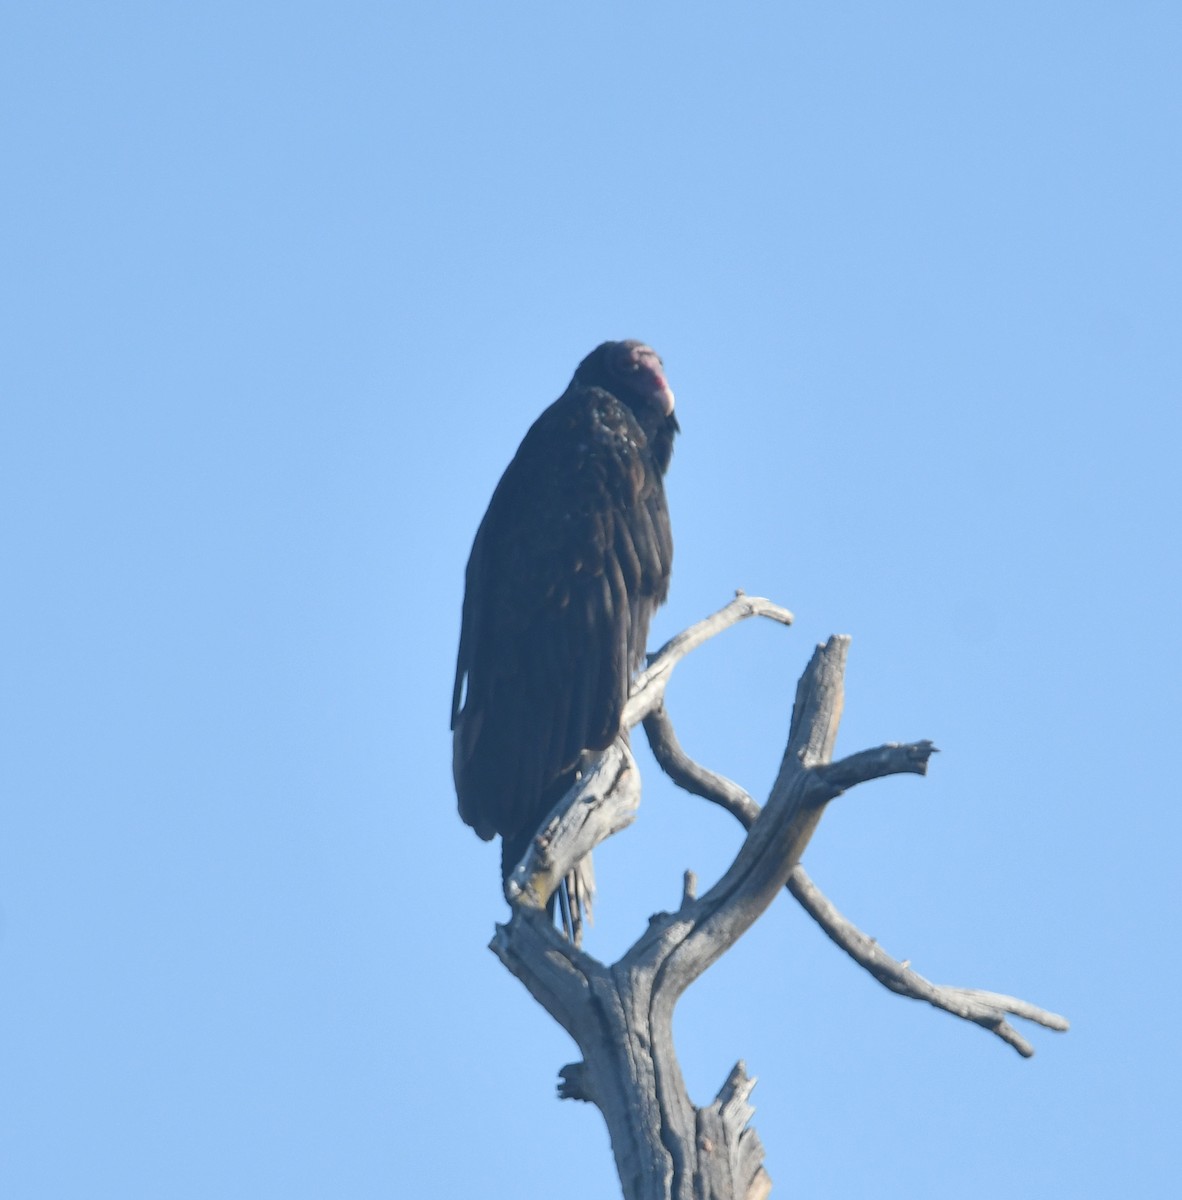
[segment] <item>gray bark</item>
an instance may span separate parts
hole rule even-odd
[[[711,617],[672,639],[637,680],[625,716],[625,729],[642,720],[661,766],[683,787],[729,809],[750,832],[720,881],[699,897],[689,872],[678,911],[654,915],[644,933],[618,962],[608,967],[562,937],[545,915],[546,900],[557,885],[598,842],[632,821],[639,799],[639,776],[623,736],[557,806],[505,886],[513,914],[497,931],[490,948],[577,1043],[583,1060],[562,1070],[559,1095],[596,1104],[606,1120],[625,1200],[759,1200],[771,1191],[760,1140],[749,1124],[752,1081],[738,1063],[711,1104],[699,1109],[689,1100],[672,1040],[673,1010],[682,993],[744,933],[786,886],[833,939],[891,990],[929,1002],[990,1029],[1024,1054],[1033,1052],[1003,1020],[1006,1012],[1065,1030],[1064,1019],[1007,996],[934,985],[893,959],[836,912],[798,865],[828,803],[850,787],[891,773],[925,774],[934,746],[929,742],[884,746],[832,761],[841,710],[848,637],[836,636],[817,648],[799,683],[781,767],[766,804],[761,809],[743,789],[693,762],[680,748],[663,705],[665,686],[675,664],[701,642],[747,616],[764,615],[788,625],[792,615],[765,600],[741,596]]]

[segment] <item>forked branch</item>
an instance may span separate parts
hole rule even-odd
[[[638,777],[624,738],[617,742],[556,807],[510,881],[511,920],[498,928],[490,948],[579,1045],[584,1060],[563,1069],[560,1096],[594,1102],[605,1116],[626,1200],[760,1200],[771,1190],[758,1137],[748,1125],[751,1081],[739,1064],[711,1105],[696,1109],[685,1091],[672,1040],[672,1012],[682,992],[750,927],[783,887],[788,887],[830,937],[892,990],[936,1005],[990,1029],[1026,1055],[1031,1049],[1005,1022],[1005,1015],[1023,1016],[1053,1028],[1067,1028],[1061,1018],[1014,999],[985,992],[934,985],[895,961],[840,916],[803,873],[798,861],[829,802],[858,783],[897,773],[924,774],[934,748],[930,742],[880,746],[833,762],[849,638],[835,637],[817,648],[798,685],[783,761],[767,802],[762,808],[739,786],[692,761],[680,747],[662,703],[669,675],[681,658],[714,634],[749,616],[763,615],[788,625],[792,614],[766,600],[740,595],[716,614],[674,638],[654,656],[637,681],[625,712],[625,729],[642,720],[660,764],[680,786],[727,808],[749,831],[727,873],[701,896],[688,871],[678,911],[659,914],[619,962],[608,967],[563,938],[542,911],[553,886],[597,843],[632,820],[639,796]]]
[[[1007,1015],[1026,1019],[1058,1032],[1070,1028],[1066,1018],[1022,1000],[983,990],[935,984],[894,958],[840,913],[815,884],[799,863],[788,876],[787,889],[824,931],[838,945],[886,988],[902,996],[924,1001],[993,1032],[1025,1058],[1033,1056],[1034,1048],[1005,1019]],[[739,785],[693,761],[682,749],[664,706],[645,718],[645,730],[658,763],[680,787],[724,807],[749,830],[761,808]],[[851,756],[820,769],[834,787],[844,790],[856,783],[889,774],[926,772],[927,756],[935,750],[929,741],[911,744],[889,744]]]

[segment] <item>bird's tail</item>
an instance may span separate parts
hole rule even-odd
[[[584,925],[593,924],[593,903],[595,892],[595,882],[592,855],[588,852],[565,878],[552,898],[549,906],[552,917],[555,897],[560,908],[563,928],[567,937],[576,947],[581,946]]]
[[[588,853],[562,881],[548,900],[547,911],[552,920],[558,913],[565,936],[576,946],[580,946],[584,927],[591,924],[595,884],[592,856]],[[502,840],[502,876],[505,880],[524,856],[529,847],[534,833],[516,835]]]

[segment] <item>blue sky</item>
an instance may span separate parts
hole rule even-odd
[[[447,722],[464,561],[484,504],[525,429],[599,340],[641,336],[663,353],[683,428],[668,482],[678,557],[654,643],[747,589],[793,608],[797,626],[736,628],[679,668],[668,704],[688,751],[764,795],[780,759],[794,684],[816,640],[853,635],[840,751],[929,736],[941,749],[929,777],[871,784],[831,807],[805,863],[839,908],[931,979],[1016,993],[1071,1017],[1067,1036],[1036,1030],[1031,1062],[976,1029],[886,993],[838,953],[786,896],[682,1001],[675,1029],[691,1095],[706,1104],[739,1057],[760,1080],[752,1098],[777,1196],[1162,1196],[1176,1188],[1178,842],[1179,619],[1182,15],[1175,4],[581,4],[55,4],[9,6],[0,23],[3,584],[0,791],[0,1188],[6,1198],[513,1196],[542,1185],[572,1200],[618,1194],[606,1133],[594,1109],[553,1100],[554,1078],[575,1047],[485,949],[503,907],[496,858],[455,816]],[[645,757],[641,819],[597,856],[601,898],[588,949],[610,959],[677,898],[684,868],[712,880],[739,845],[734,822],[672,788]]]

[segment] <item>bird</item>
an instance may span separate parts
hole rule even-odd
[[[549,812],[593,758],[617,739],[633,676],[644,660],[650,619],[668,593],[674,549],[664,483],[679,425],[661,357],[643,341],[604,341],[580,362],[567,388],[532,424],[496,487],[474,539],[467,565],[452,706],[453,772],[460,816],[483,839],[502,838],[502,877],[509,877]]]

